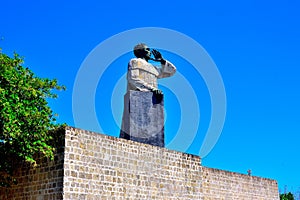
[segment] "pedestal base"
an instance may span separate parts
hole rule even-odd
[[[120,134],[120,138],[124,138],[130,140],[153,145],[161,147],[165,147],[164,140],[164,104],[163,100],[158,99],[154,96],[152,92],[128,91],[124,97],[124,109],[122,122],[122,126]]]

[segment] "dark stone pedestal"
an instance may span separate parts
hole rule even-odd
[[[128,91],[124,97],[124,110],[122,122],[122,126],[120,134],[120,138],[124,138],[130,140],[153,145],[161,147],[164,147],[164,104],[163,100],[158,99],[154,96],[152,92]]]

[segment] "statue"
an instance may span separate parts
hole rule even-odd
[[[122,138],[128,139],[159,146],[164,146],[164,133],[163,126],[164,121],[163,112],[163,92],[158,88],[157,79],[173,76],[176,71],[176,67],[170,62],[164,59],[159,51],[154,49],[151,50],[145,43],[139,43],[134,48],[134,54],[136,58],[131,59],[128,64],[127,79],[127,93],[124,100],[124,110],[122,122],[122,126],[120,136]],[[160,62],[161,66],[155,66],[147,61],[152,60],[156,62]],[[160,140],[158,143],[154,140]],[[160,107],[156,105],[160,103]],[[134,107],[137,110],[133,111]],[[151,57],[152,54],[154,58]],[[139,92],[132,92],[137,91]]]
[[[158,89],[157,82],[157,78],[163,78],[171,76],[176,72],[176,67],[171,63],[163,58],[160,52],[154,49],[153,48],[152,53],[155,58],[151,58],[151,53],[150,48],[148,48],[146,44],[141,43],[134,47],[134,54],[137,58],[132,58],[128,64],[127,82],[128,81],[127,87],[127,91],[131,90],[142,91],[150,91],[154,93],[158,97],[162,96],[162,91]],[[147,61],[149,60],[157,61],[161,63],[161,68],[154,66]]]

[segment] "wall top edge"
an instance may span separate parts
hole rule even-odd
[[[137,142],[116,137],[107,135],[102,133],[98,133],[93,131],[85,130],[83,129],[70,126],[66,126],[65,130],[67,131],[76,132],[79,134],[81,133],[85,133],[89,134],[94,135],[97,137],[103,137],[110,140],[117,142],[122,142],[126,143],[130,145],[137,145],[146,147],[158,151],[158,150],[165,151],[172,153],[180,154],[184,157],[187,157],[191,159],[197,161],[198,159],[200,163],[201,161],[201,160],[200,156],[192,154],[182,152],[165,148],[166,147],[160,147],[142,143]]]

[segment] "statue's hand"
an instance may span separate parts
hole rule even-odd
[[[157,89],[152,89],[153,94],[156,98],[156,100],[160,103],[162,101],[163,97],[163,92],[161,90]]]
[[[165,58],[164,60],[161,54],[158,50],[153,49],[152,52],[153,56],[155,57],[155,61],[161,62],[161,64],[165,64],[166,62]]]
[[[159,60],[162,59],[162,55],[161,54],[158,50],[154,49],[152,51],[153,56],[154,54],[155,59]]]

